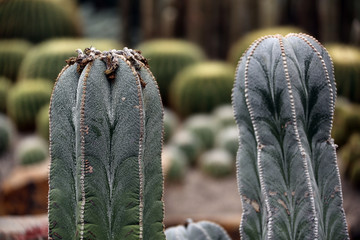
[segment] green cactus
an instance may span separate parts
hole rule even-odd
[[[350,177],[352,169],[353,169],[356,163],[356,162],[360,162],[360,135],[359,133],[356,133],[352,134],[349,140],[346,145],[345,144],[341,150],[340,150],[339,154],[341,162],[339,163],[342,174],[347,177]]]
[[[222,129],[216,134],[215,141],[215,145],[217,148],[221,148],[227,150],[235,159],[239,146],[239,132],[237,126],[229,126],[227,127]]]
[[[171,145],[173,145],[177,147],[183,152],[184,152],[188,160],[190,165],[195,165],[197,159],[203,150],[203,146],[201,141],[197,135],[190,131],[185,129],[183,129],[179,131],[175,133],[175,134],[171,139],[169,143]]]
[[[163,221],[163,179],[161,167],[161,161],[163,109],[157,85],[146,64],[146,60],[137,52],[129,49],[101,52],[93,48],[86,48],[84,53],[80,50],[77,58],[69,61],[69,65],[62,70],[55,84],[50,105],[50,154],[51,158],[49,200],[49,239],[165,239]]]
[[[178,117],[175,112],[167,108],[165,108],[164,111],[164,142],[167,143],[175,133],[179,125],[180,119],[179,121]]]
[[[3,0],[0,6],[0,38],[21,38],[36,43],[40,42],[46,39],[57,37],[77,37],[81,35],[79,22],[80,22],[79,14],[74,14],[74,12],[66,9],[67,3],[68,1],[63,2],[48,0]]]
[[[199,161],[200,165],[202,171],[210,176],[217,178],[225,177],[229,175],[235,171],[233,171],[235,167],[234,161],[232,156],[231,155],[227,150],[219,148],[215,148],[205,152],[199,157]]]
[[[229,240],[231,239],[225,230],[219,225],[212,222],[206,221],[202,221],[194,223],[190,218],[185,226],[181,226],[183,225],[168,228],[165,232],[167,240],[224,240]]]
[[[48,140],[49,136],[49,105],[44,105],[39,111],[37,114],[36,119],[36,131],[38,134],[38,135],[47,140]]]
[[[46,141],[43,139],[37,136],[31,136],[25,138],[20,141],[15,150],[15,156],[18,162],[22,165],[31,165],[43,162],[44,161],[49,157],[48,149],[48,145]]]
[[[336,88],[332,68],[332,62],[327,52],[317,40],[305,34],[290,34],[285,37],[278,35],[262,37],[253,43],[240,60],[237,70],[233,94],[233,104],[240,135],[240,145],[237,157],[238,184],[243,206],[243,212],[240,230],[242,239],[349,239],[342,202],[342,194],[340,178],[336,158],[336,146],[330,136],[336,95]]]
[[[13,137],[14,132],[12,124],[9,118],[4,115],[0,113],[0,156],[2,155],[10,149]]]
[[[167,145],[163,150],[162,157],[162,161],[166,162],[167,165],[166,172],[164,172],[165,178],[166,181],[173,182],[179,182],[183,181],[187,171],[188,166],[188,162],[189,162],[185,154],[178,147],[170,145]]]
[[[339,44],[330,44],[326,46],[332,58],[334,65],[335,75],[337,83],[338,94],[347,98],[351,101],[360,103],[360,48],[347,45]]]
[[[177,113],[184,117],[186,117],[194,113],[205,112],[209,112],[213,110],[218,106],[231,102],[231,90],[233,83],[234,68],[232,66],[222,62],[212,61],[210,62],[199,63],[182,70],[176,77],[170,87],[170,92],[171,104]]]
[[[293,26],[280,26],[282,27],[278,27],[264,28],[255,30],[248,33],[233,44],[229,51],[228,56],[228,61],[233,64],[236,65],[239,59],[246,50],[248,49],[249,45],[259,38],[266,35],[278,34],[285,35],[289,33],[296,33],[303,32],[303,30]]]
[[[5,113],[6,111],[6,106],[8,93],[12,86],[12,84],[11,80],[5,77],[0,77],[0,111],[1,113]]]
[[[52,86],[47,80],[41,79],[33,79],[31,80],[23,81],[16,84],[10,91],[7,98],[7,110],[10,117],[14,122],[19,130],[22,131],[32,130],[36,128],[35,127],[36,116],[40,109],[45,105],[49,103],[51,92]]]
[[[175,75],[179,72],[186,67],[201,61],[206,57],[202,50],[197,46],[190,42],[182,40],[170,39],[156,39],[144,43],[138,46],[145,58],[149,59],[150,68],[154,74],[158,82],[161,94],[163,96],[163,100],[166,105],[168,105],[169,89],[170,85],[174,79]]]
[[[13,40],[0,40],[0,75],[10,79],[14,82],[17,78],[19,69],[22,62],[25,56],[31,47],[30,43],[24,40],[15,39]]]
[[[20,68],[19,77],[20,79],[29,78],[45,78],[51,80],[53,84],[58,74],[61,70],[66,64],[66,60],[77,55],[74,49],[79,48],[83,49],[90,45],[95,47],[100,50],[118,49],[120,44],[119,45],[116,41],[104,39],[82,39],[62,38],[59,39],[52,39],[44,42],[38,45],[28,52]]]
[[[236,124],[234,117],[233,110],[232,106],[230,104],[228,105],[222,105],[214,109],[213,113],[212,111],[212,116],[215,118],[221,128],[231,126],[235,126]]]

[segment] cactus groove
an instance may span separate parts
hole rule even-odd
[[[50,153],[51,159],[49,201],[49,239],[145,239],[165,239],[163,221],[163,179],[161,167],[161,157],[163,124],[163,111],[159,91],[153,76],[147,66],[146,60],[137,52],[129,49],[101,52],[93,48],[89,48],[84,51],[78,50],[78,57],[69,59],[68,64],[61,72],[55,84],[50,105]]]
[[[240,227],[241,239],[349,239],[342,202],[342,193],[339,172],[336,161],[336,146],[330,136],[332,125],[336,93],[336,87],[331,59],[326,50],[317,40],[305,34],[289,34],[284,37],[280,35],[270,35],[256,40],[243,55],[238,64],[232,98],[234,111],[240,134],[240,145],[237,156],[238,183],[243,205],[243,214]]]

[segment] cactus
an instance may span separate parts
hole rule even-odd
[[[199,139],[197,135],[190,131],[185,129],[184,129],[177,132],[176,133],[170,141],[169,144],[178,147],[186,156],[188,160],[190,165],[194,165],[195,164],[198,157],[201,153],[203,150],[203,146],[200,139]]]
[[[13,128],[12,124],[8,118],[4,115],[0,113],[0,156],[2,155],[9,150],[12,142],[13,134]]]
[[[183,181],[184,178],[187,171],[188,165],[188,160],[185,154],[178,147],[170,145],[168,145],[163,149],[162,156],[162,161],[167,163],[164,164],[167,164],[166,170],[164,173],[166,181],[175,182],[179,182]]]
[[[40,136],[46,140],[48,140],[49,136],[49,105],[46,105],[42,107],[37,114],[36,119],[36,131],[38,134]]]
[[[67,3],[57,1],[45,0],[4,0],[0,6],[0,38],[18,38],[25,39],[32,42],[37,43],[49,38],[60,37],[77,37],[81,35],[79,21],[79,15],[66,9]]]
[[[336,95],[336,88],[332,68],[332,62],[327,52],[319,42],[312,37],[304,34],[290,34],[285,37],[278,35],[262,37],[254,42],[240,60],[237,70],[235,83],[232,96],[235,115],[240,134],[240,145],[237,157],[238,184],[243,206],[243,212],[240,230],[242,239],[349,239],[342,202],[342,194],[340,178],[336,160],[336,146],[330,136]]]
[[[342,174],[346,177],[350,177],[352,169],[353,169],[356,163],[356,162],[360,162],[360,135],[359,133],[356,133],[352,134],[349,140],[346,145],[345,144],[341,150],[340,150],[339,154],[341,162],[339,163]]]
[[[24,138],[20,141],[15,150],[15,156],[18,162],[22,165],[30,165],[39,163],[45,161],[48,157],[48,146],[47,142],[43,139],[37,136],[32,136]]]
[[[29,50],[31,48],[31,44],[24,40],[13,39],[15,40],[0,40],[0,75],[10,79],[14,82],[17,78],[19,69],[22,62],[26,54]]]
[[[235,167],[233,158],[229,152],[227,150],[218,148],[215,148],[205,152],[199,157],[199,161],[200,165],[202,171],[210,176],[218,178],[229,176],[233,171]]]
[[[168,105],[169,89],[170,85],[174,79],[175,75],[179,72],[186,67],[198,62],[199,62],[205,58],[205,55],[201,49],[197,46],[189,42],[183,40],[167,39],[156,39],[144,43],[138,46],[145,58],[149,59],[150,68],[154,74],[158,82],[161,94],[163,96],[163,100],[166,105]]]
[[[231,100],[231,90],[233,83],[234,68],[226,63],[213,61],[214,62],[209,62],[199,63],[189,67],[180,72],[175,78],[173,83],[171,84],[170,91],[171,104],[177,113],[183,117],[186,117],[193,113],[205,112],[209,112],[213,110],[218,106],[225,104],[230,104]]]
[[[332,58],[334,64],[335,76],[337,80],[337,84],[338,94],[347,98],[351,101],[355,102],[360,103],[360,48],[347,45],[339,44],[330,44],[326,46]]]
[[[221,148],[227,150],[235,159],[239,145],[239,135],[238,131],[237,126],[230,126],[219,130],[220,131],[216,134],[215,141],[215,145],[217,148]]]
[[[203,239],[210,240],[230,240],[230,238],[226,231],[219,225],[212,222],[206,221],[202,221],[194,223],[190,218],[185,226],[181,226],[183,225],[168,228],[165,232],[167,240],[205,240]]]
[[[360,160],[358,160],[354,165],[352,169],[351,168],[350,181],[355,187],[360,188]]]
[[[231,126],[235,126],[236,124],[233,113],[233,109],[231,105],[230,104],[228,105],[222,105],[214,109],[214,110],[212,113],[212,115],[216,120],[221,128]]]
[[[228,56],[228,61],[233,64],[236,65],[239,59],[246,50],[248,49],[249,45],[257,39],[265,35],[278,34],[285,35],[289,33],[295,33],[302,32],[302,30],[296,27],[292,26],[283,26],[281,27],[275,27],[258,29],[250,32],[245,35],[233,44],[229,51]]]
[[[179,120],[177,115],[176,114],[176,113],[169,109],[165,108],[164,111],[164,142],[167,143],[171,138],[174,134],[179,126]]]
[[[6,106],[8,93],[11,88],[12,85],[11,80],[5,77],[0,77],[0,111],[1,113],[5,113],[6,111]]]
[[[22,131],[32,130],[35,128],[35,124],[36,116],[39,110],[45,105],[49,103],[51,92],[51,84],[47,80],[41,79],[33,79],[17,83],[11,90],[8,95],[7,102],[7,110],[10,117],[14,122],[19,130]]]
[[[49,239],[166,239],[163,230],[163,180],[161,168],[162,128],[163,109],[157,85],[143,57],[136,51],[129,49],[101,52],[93,48],[87,48],[83,53],[80,49],[78,57],[69,60],[56,81],[50,104],[50,153],[51,159],[49,187]]]
[[[65,61],[71,57],[76,55],[74,49],[79,48],[84,48],[90,45],[94,46],[100,50],[104,50],[118,48],[120,44],[119,45],[116,41],[104,39],[82,39],[63,38],[59,39],[52,39],[44,42],[33,48],[26,56],[20,68],[19,77],[20,79],[35,78],[44,78],[48,79],[53,83],[61,69],[66,65]]]

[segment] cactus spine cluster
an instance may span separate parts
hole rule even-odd
[[[147,66],[147,61],[136,51],[129,49],[101,52],[93,48],[87,48],[76,57],[69,59],[68,64],[60,73],[54,87],[50,105],[50,154],[51,158],[49,200],[49,239],[165,239],[163,221],[163,179],[161,167],[161,161],[163,109],[157,85]]]
[[[285,37],[278,35],[263,37],[254,42],[244,54],[238,65],[233,93],[233,106],[240,133],[240,145],[237,157],[238,183],[243,205],[243,213],[240,232],[243,239],[349,239],[342,202],[342,193],[339,172],[336,161],[336,147],[330,135],[336,96],[336,90],[331,59],[324,47],[312,37],[304,34],[290,34]]]

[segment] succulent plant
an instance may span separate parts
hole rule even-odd
[[[250,32],[245,35],[235,42],[230,49],[228,54],[228,58],[229,62],[234,64],[235,66],[242,55],[255,40],[261,37],[266,35],[277,34],[285,35],[289,33],[296,33],[303,32],[303,30],[293,26],[283,26],[281,27],[275,27],[259,29]]]
[[[32,136],[24,138],[20,141],[15,150],[15,156],[18,162],[22,165],[30,165],[39,163],[45,161],[49,156],[48,145],[46,141],[42,138],[38,136]]]
[[[326,46],[332,58],[334,65],[335,75],[337,83],[338,94],[347,98],[352,101],[360,103],[360,48],[352,46],[341,44],[328,44]]]
[[[238,184],[243,206],[243,212],[240,230],[241,239],[349,239],[343,206],[341,184],[336,158],[336,146],[330,136],[335,105],[336,89],[332,68],[332,62],[327,52],[319,42],[312,37],[304,34],[290,34],[285,37],[278,35],[262,37],[254,42],[244,54],[238,65],[233,93],[233,104],[240,135],[240,145],[237,157]]]
[[[233,157],[227,150],[219,148],[215,148],[202,153],[199,159],[199,163],[202,171],[210,176],[218,178],[229,176],[233,171],[235,167]]]
[[[17,78],[18,72],[21,64],[25,56],[31,47],[30,43],[24,40],[16,39],[12,40],[0,40],[0,75],[10,79],[14,82]]]
[[[212,115],[216,120],[221,128],[231,126],[235,126],[236,124],[234,117],[233,110],[232,106],[230,104],[228,105],[222,105],[214,109],[214,110],[212,113]]]
[[[65,61],[71,57],[77,56],[74,49],[79,48],[83,49],[90,45],[95,47],[100,50],[118,49],[120,44],[115,41],[106,39],[87,39],[65,38],[61,38],[57,39],[53,39],[43,42],[35,47],[26,55],[22,64],[19,71],[19,79],[38,78],[44,78],[48,79],[53,83],[57,77],[62,68],[66,65]]]
[[[78,57],[69,59],[68,64],[61,72],[55,84],[50,105],[50,154],[51,158],[49,192],[49,239],[165,239],[163,221],[163,181],[161,162],[163,109],[157,85],[146,64],[146,60],[136,51],[129,49],[101,52],[93,48],[87,48],[83,53],[80,49]]]
[[[25,39],[32,42],[37,43],[49,38],[60,37],[77,37],[81,35],[79,21],[80,23],[79,15],[67,9],[68,3],[69,1],[39,0],[4,0],[0,6],[0,38],[18,38]]]
[[[44,105],[39,111],[37,114],[36,119],[36,131],[38,134],[40,136],[46,140],[50,139],[49,138],[49,105]]]
[[[190,42],[184,40],[168,39],[156,39],[144,43],[138,46],[144,56],[149,59],[150,68],[154,74],[158,82],[161,94],[163,98],[164,103],[167,104],[169,95],[169,87],[171,83],[174,79],[175,75],[186,67],[201,61],[206,57],[202,50],[197,46]]]
[[[30,79],[32,80],[23,81],[16,84],[10,91],[7,98],[7,112],[10,117],[14,122],[20,131],[24,131],[36,129],[35,128],[36,115],[43,106],[48,104],[50,99],[51,92],[52,86],[49,81],[42,79]]]
[[[9,118],[4,115],[0,113],[0,156],[2,155],[10,149],[11,144],[14,130],[11,122]]]
[[[348,142],[343,147],[340,151],[339,154],[341,162],[339,165],[340,165],[341,172],[347,177],[350,177],[352,169],[353,169],[356,162],[360,162],[360,135],[359,133],[356,133],[352,134]]]
[[[350,179],[351,183],[356,187],[360,188],[360,160],[358,160],[354,165],[352,169],[351,168]]]
[[[179,119],[175,112],[167,108],[165,108],[164,111],[164,139],[165,143],[168,142],[175,133],[179,125],[180,120]]]
[[[9,91],[11,88],[12,84],[11,80],[5,77],[0,77],[0,112],[5,114],[6,110],[7,96]]]
[[[215,146],[218,148],[224,149],[228,151],[235,159],[239,146],[239,131],[237,127],[238,126],[229,126],[227,127],[222,129],[216,134],[215,141]]]
[[[183,181],[184,178],[187,171],[189,161],[188,160],[185,154],[178,147],[170,145],[169,145],[165,147],[164,148],[162,154],[162,161],[167,165],[166,170],[164,173],[165,179],[166,181],[175,182],[179,182]]]
[[[227,233],[222,227],[215,223],[207,221],[201,221],[194,223],[190,218],[185,226],[181,226],[183,225],[168,228],[165,232],[167,240],[224,240],[229,240],[231,239]]]
[[[231,100],[231,90],[233,83],[234,68],[232,66],[222,62],[216,61],[210,61],[196,64],[188,67],[177,74],[170,87],[170,102],[176,112],[182,117],[186,117],[193,113],[206,112],[211,112],[218,106],[225,104],[230,104]]]

